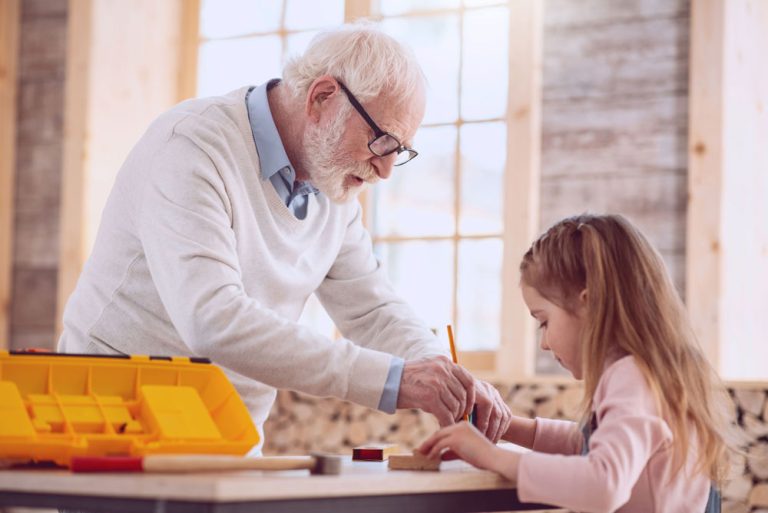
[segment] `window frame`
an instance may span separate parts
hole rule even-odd
[[[522,300],[518,287],[518,261],[539,230],[539,181],[541,133],[541,63],[543,20],[543,8],[540,0],[509,0],[498,5],[507,5],[509,13],[509,69],[523,70],[514,81],[509,81],[506,115],[495,119],[482,119],[483,123],[497,121],[505,122],[507,130],[507,157],[504,169],[503,198],[503,223],[501,234],[459,235],[461,186],[460,146],[456,146],[454,188],[457,192],[454,198],[455,217],[453,234],[439,237],[374,237],[373,242],[400,242],[414,240],[450,240],[453,244],[454,257],[453,264],[454,286],[452,308],[454,316],[457,309],[458,296],[455,289],[458,277],[457,247],[460,240],[500,238],[503,245],[500,345],[497,350],[473,351],[457,350],[460,363],[477,375],[487,379],[518,380],[535,377],[535,340],[534,324]],[[385,17],[374,11],[372,4],[376,0],[346,0],[346,21],[364,17],[378,22]],[[463,5],[456,9],[417,11],[396,15],[400,17],[432,15],[444,12],[465,12]],[[372,195],[367,193],[360,197],[364,207],[364,222],[369,228],[372,205]],[[423,127],[454,125],[458,131],[465,124],[475,123],[460,118],[454,123],[428,124]]]

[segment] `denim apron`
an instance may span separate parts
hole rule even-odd
[[[710,486],[708,501],[705,508],[704,513],[721,513],[721,498],[719,490],[713,486]],[[589,442],[591,435],[597,428],[597,420],[595,414],[592,413],[590,420],[582,429],[583,443],[581,454],[584,455],[588,454],[589,450]]]

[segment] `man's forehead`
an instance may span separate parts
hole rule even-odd
[[[400,139],[410,137],[412,137],[419,125],[423,114],[423,107],[414,101],[389,102],[384,99],[379,103],[376,114],[371,113],[375,121],[383,130],[391,133]]]

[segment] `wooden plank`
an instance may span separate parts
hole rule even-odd
[[[67,65],[64,104],[64,132],[60,208],[60,240],[57,291],[56,332],[61,332],[64,306],[78,279],[86,254],[85,239],[86,207],[85,202],[87,179],[85,164],[86,156],[88,106],[90,63],[92,0],[71,0],[69,6],[67,32]]]
[[[660,251],[685,252],[685,220],[687,177],[683,172],[673,173],[658,172],[632,175],[606,175],[562,177],[555,179],[543,179],[541,186],[541,219],[543,229],[563,218],[585,212],[600,213],[612,212],[625,214],[632,219]]]
[[[637,174],[668,172],[672,174],[684,173],[687,166],[687,94],[673,94],[641,98],[607,98],[600,101],[584,101],[552,102],[545,95],[543,111],[542,164],[541,177],[571,177],[575,175],[594,175]]]
[[[371,8],[371,0],[345,0],[344,18],[346,23],[353,22],[358,19],[370,17],[372,13]]]
[[[36,341],[34,347],[52,349],[56,346],[53,338],[55,323],[54,318],[56,303],[56,269],[25,268],[17,266],[14,272],[14,287],[16,291],[12,311],[12,321],[15,341],[10,349],[21,349],[27,347],[33,347],[30,341],[15,336],[19,332],[48,332],[48,339]]]
[[[534,373],[534,349],[533,324],[516,285],[519,279],[519,260],[539,232],[539,192],[541,125],[541,73],[543,2],[536,0],[512,0],[509,9],[509,70],[516,70],[515,77],[509,84],[507,120],[507,158],[504,182],[504,243],[502,309],[501,344],[496,365],[498,374],[508,379],[519,379]]]
[[[60,323],[67,298],[74,288],[81,269],[93,243],[101,213],[117,173],[127,154],[154,118],[177,102],[179,94],[184,88],[180,86],[180,64],[182,60],[182,0],[158,2],[150,0],[138,0],[131,2],[113,2],[109,0],[72,0],[70,8],[67,80],[65,107],[66,120],[62,188],[60,275],[58,291],[57,319]]]
[[[768,213],[768,68],[765,63],[768,52],[768,2],[761,0],[724,0],[725,44],[724,48],[723,91],[724,116],[722,129],[723,155],[720,225],[721,229],[720,316],[720,370],[725,377],[746,380],[768,379],[768,345],[765,340],[768,329]]]
[[[608,25],[618,26],[627,22],[632,23],[640,20],[683,17],[687,18],[689,10],[689,0],[653,0],[631,1],[599,0],[580,0],[576,2],[569,0],[546,0],[547,6],[545,19],[544,23],[546,30],[557,27],[571,27],[592,28]]]
[[[441,463],[441,459],[431,459],[419,453],[415,452],[412,454],[395,454],[390,456],[388,464],[388,468],[391,470],[403,470],[426,471],[439,471]]]
[[[14,227],[14,199],[16,159],[16,114],[20,13],[20,0],[0,0],[0,349],[7,349],[10,335],[10,313],[12,293],[13,249]]]
[[[351,23],[357,20],[371,17],[371,0],[344,0],[345,5],[344,12],[344,19],[345,23]],[[373,211],[374,207],[372,190],[368,189],[359,194],[358,200],[362,206],[362,217],[363,225],[372,231]]]
[[[768,74],[763,60],[768,50],[768,7],[765,2],[748,0],[696,0],[692,5],[690,98],[689,189],[687,279],[687,304],[695,332],[711,363],[728,379],[764,379],[768,376],[764,363],[768,358],[765,334],[768,326],[768,244],[768,147],[765,143],[768,138]]]
[[[199,35],[200,17],[200,0],[185,0],[181,4],[180,54],[178,96],[179,101],[195,97],[197,89],[198,54],[200,39]]]
[[[688,181],[689,197],[686,244],[688,253],[686,287],[687,304],[692,323],[701,345],[712,364],[718,369],[720,357],[719,337],[721,288],[721,245],[720,232],[723,153],[722,138],[723,119],[724,37],[724,0],[694,2],[691,15],[691,39],[689,139],[689,166]]]
[[[49,78],[21,80],[19,87],[17,145],[17,164],[16,189],[14,257],[16,266],[57,269],[59,260],[59,235],[60,183],[62,162],[64,85],[64,73],[51,70]],[[44,51],[59,55],[61,61],[65,61],[65,42],[58,46],[47,47]],[[63,15],[56,19],[63,37],[67,22]],[[25,31],[38,22],[25,16],[23,27]],[[35,57],[28,54],[29,46],[25,46],[24,61]],[[50,23],[44,25],[52,30],[56,30]],[[14,324],[14,331],[23,327]],[[25,292],[18,291],[17,296]]]
[[[569,99],[603,97],[607,95],[623,98],[685,92],[687,88],[689,31],[686,19],[677,18],[644,20],[636,19],[629,23],[612,23],[595,27],[553,27],[547,29],[544,50],[544,79],[543,84],[545,103],[555,99]]]

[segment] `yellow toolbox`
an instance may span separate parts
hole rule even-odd
[[[242,400],[222,371],[206,359],[179,357],[81,355],[0,351],[0,459],[15,461],[53,462],[67,467],[72,457],[91,456],[138,456],[163,453],[244,454],[259,442],[259,435]]]

